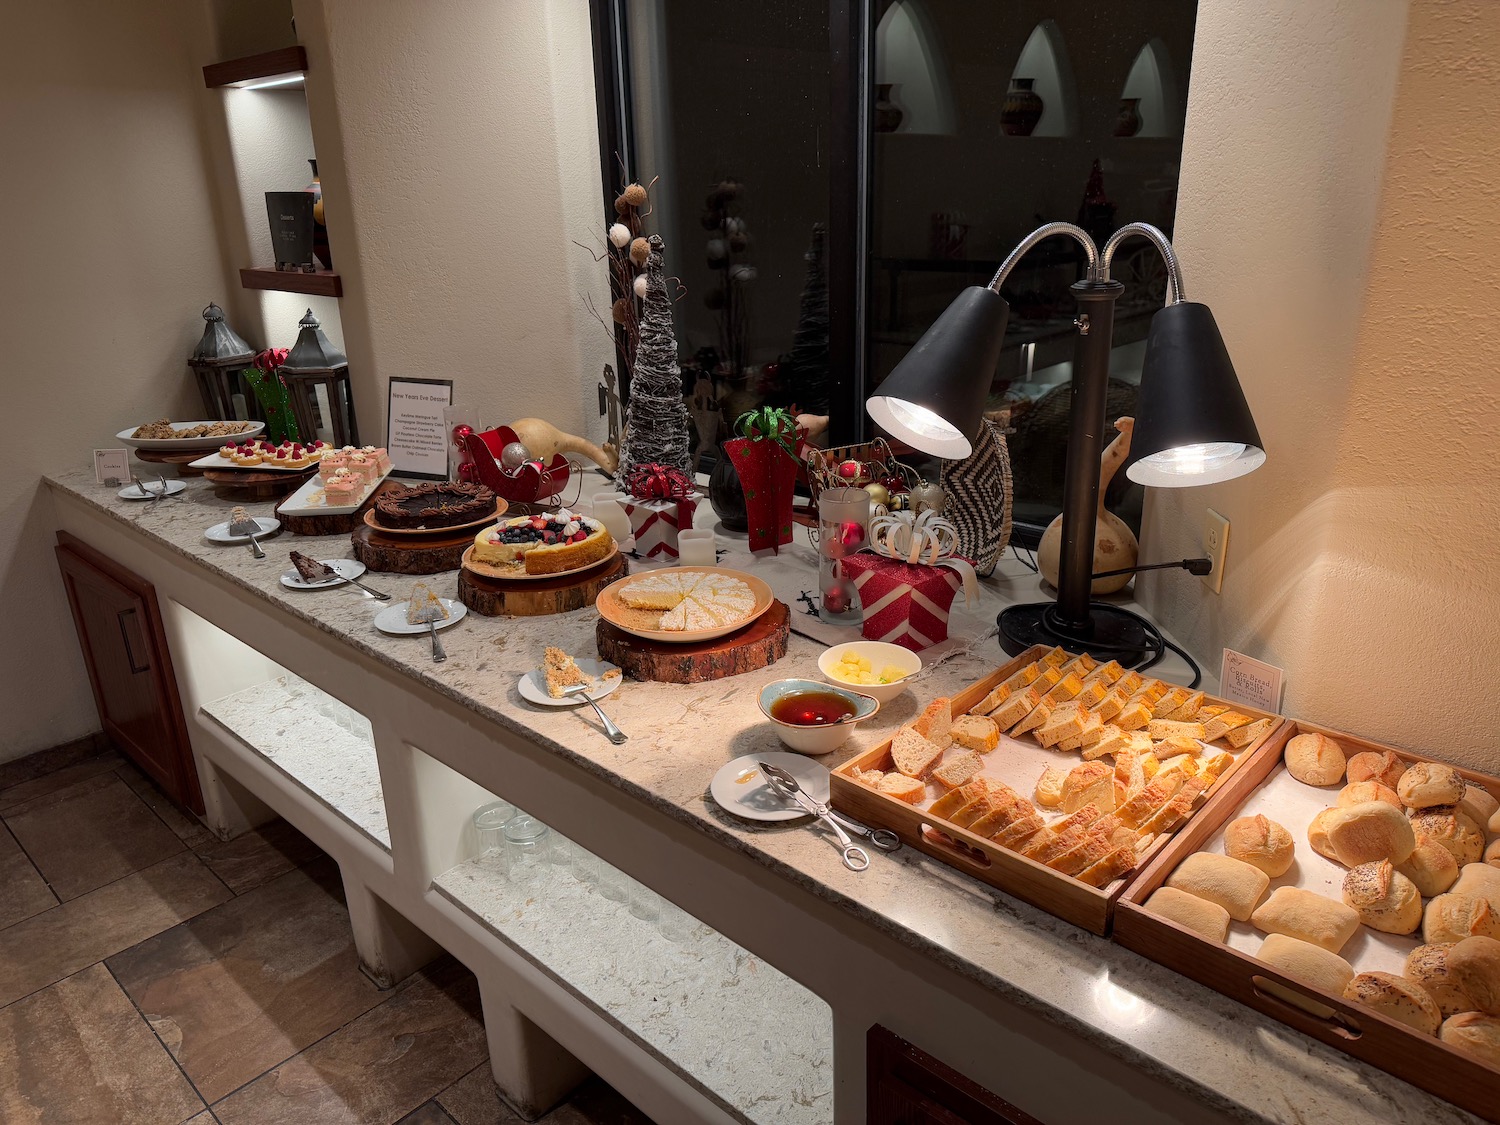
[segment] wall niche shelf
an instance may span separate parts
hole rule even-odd
[[[280,78],[291,79],[302,74],[307,68],[306,52],[302,46],[298,45],[208,65],[202,68],[206,87],[215,88],[273,81]]]
[[[342,279],[337,272],[318,268],[313,274],[296,271],[278,271],[272,267],[247,267],[239,270],[242,287],[248,289],[271,290],[337,298],[342,297]]]

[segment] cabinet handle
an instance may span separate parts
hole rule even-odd
[[[133,674],[139,674],[151,671],[151,665],[147,663],[137,666],[136,660],[129,632],[126,626],[126,615],[136,615],[136,607],[128,607],[117,612],[117,618],[130,669]]]

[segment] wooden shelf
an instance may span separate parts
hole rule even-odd
[[[318,268],[313,274],[296,271],[278,271],[272,267],[249,267],[239,269],[242,287],[249,289],[272,290],[338,298],[342,296],[342,279],[337,272]]]
[[[208,65],[202,68],[206,87],[212,89],[302,72],[307,69],[306,49],[298,45]]]

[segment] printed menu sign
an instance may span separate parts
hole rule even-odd
[[[1226,648],[1224,652],[1220,681],[1220,696],[1231,703],[1241,703],[1273,713],[1279,713],[1282,690],[1283,669]]]
[[[434,480],[448,480],[448,442],[443,411],[452,405],[452,380],[390,379],[389,390],[386,446],[396,475]]]
[[[111,484],[128,483],[131,477],[129,462],[129,453],[128,449],[95,449],[93,453],[96,484]]]

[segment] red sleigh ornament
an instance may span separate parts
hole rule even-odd
[[[514,430],[506,426],[478,433],[462,426],[455,429],[454,438],[466,455],[458,470],[460,480],[484,485],[511,503],[551,503],[560,497],[570,478],[571,466],[561,453],[554,455],[550,464],[545,465],[539,460],[528,461],[513,471],[501,465],[501,454],[506,446],[519,440]]]

